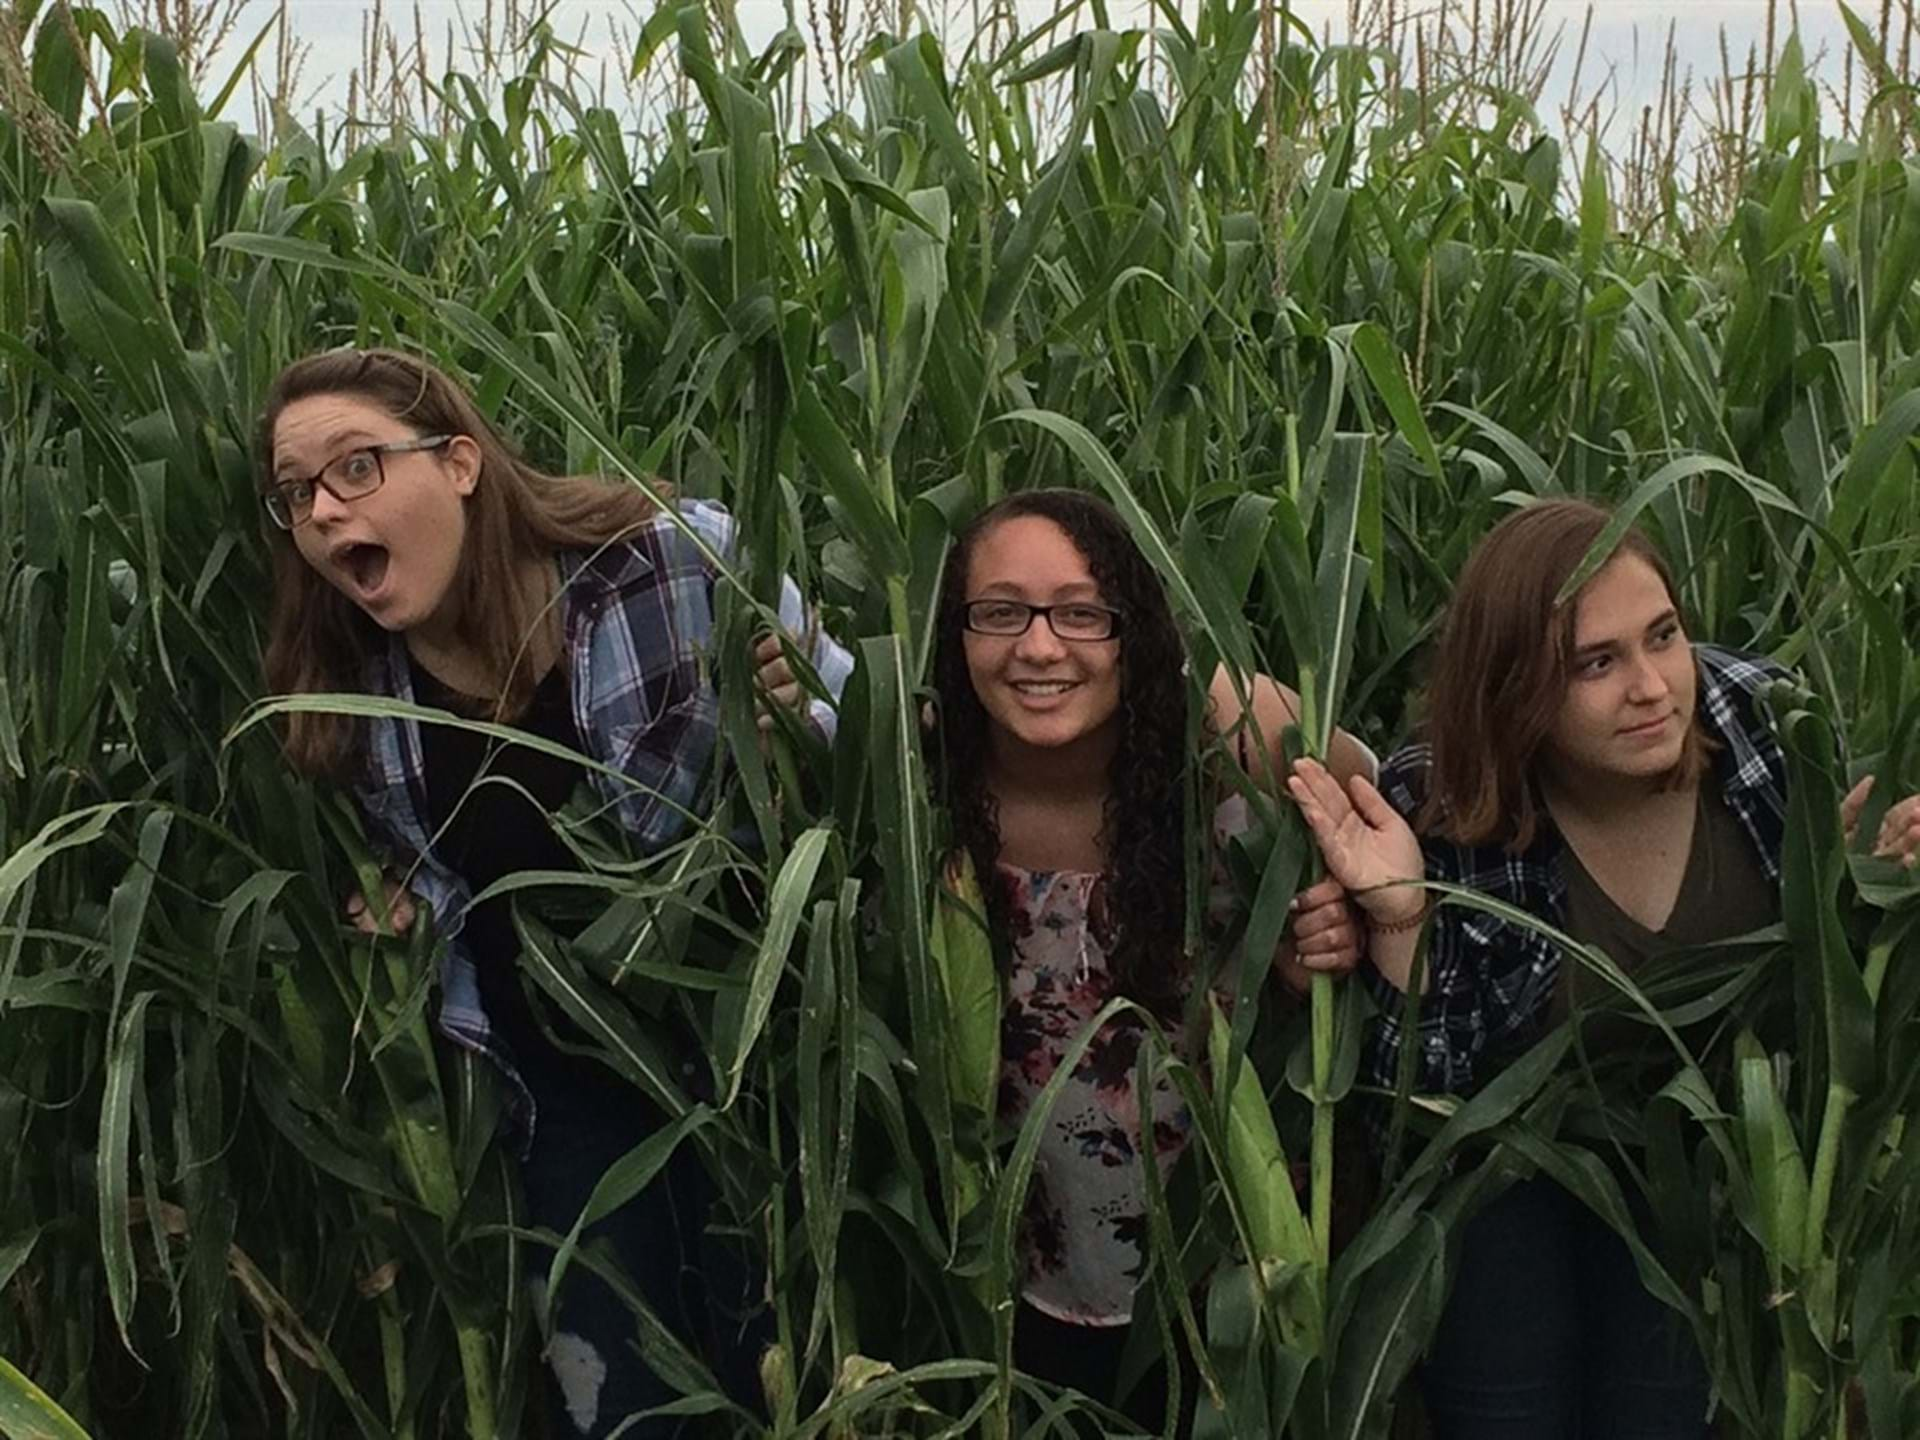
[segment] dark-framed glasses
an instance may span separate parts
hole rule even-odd
[[[964,611],[964,628],[978,634],[1006,638],[1025,634],[1036,616],[1043,617],[1056,637],[1068,642],[1094,642],[1113,639],[1120,630],[1121,613],[1110,608],[1086,602],[1070,602],[1051,605],[1034,605],[1007,599],[983,599],[967,602]]]
[[[317,489],[324,489],[342,503],[359,499],[379,489],[384,482],[384,455],[434,450],[448,444],[453,436],[442,434],[357,447],[335,458],[313,476],[288,478],[268,486],[261,495],[270,518],[282,529],[290,530],[310,519]]]

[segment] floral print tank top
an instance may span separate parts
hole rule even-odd
[[[1019,1236],[1024,1300],[1055,1320],[1089,1326],[1116,1326],[1130,1323],[1136,1285],[1144,1272],[1147,1214],[1140,1152],[1150,1135],[1162,1178],[1188,1147],[1193,1121],[1187,1107],[1164,1077],[1145,1106],[1135,1092],[1136,1065],[1147,1029],[1139,1016],[1128,1012],[1108,1022],[1088,1046],[1046,1118]],[[1106,959],[1115,938],[1104,875],[1069,871],[1032,871],[1002,863],[998,872],[1008,903],[1011,964],[1003,1022],[999,1110],[1002,1120],[1017,1126],[1061,1064],[1073,1039],[1118,990]],[[1216,830],[1224,834],[1245,823],[1244,805],[1236,797],[1216,814]]]

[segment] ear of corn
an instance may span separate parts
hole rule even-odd
[[[961,851],[944,867],[929,949],[941,982],[947,1027],[946,1058],[959,1147],[953,1213],[957,1224],[985,1197],[989,1186],[998,1098],[1003,991],[986,925],[985,900],[970,856]]]
[[[1231,1027],[1216,1002],[1211,1005],[1208,1049],[1212,1083],[1223,1110],[1224,1149],[1222,1173],[1234,1191],[1235,1211],[1244,1228],[1248,1263],[1264,1289],[1272,1293],[1299,1286],[1306,1300],[1284,1302],[1304,1331],[1297,1338],[1309,1356],[1315,1351],[1319,1321],[1318,1274],[1316,1270],[1319,1247],[1298,1202],[1293,1175],[1275,1125],[1273,1111],[1252,1063],[1243,1058],[1237,1066],[1232,1064]]]

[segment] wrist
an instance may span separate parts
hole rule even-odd
[[[1400,934],[1417,930],[1427,920],[1432,908],[1431,900],[1425,891],[1406,885],[1389,885],[1359,898],[1368,930],[1376,934]]]

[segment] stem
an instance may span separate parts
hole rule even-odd
[[[1830,1083],[1822,1122],[1816,1159],[1810,1187],[1801,1255],[1803,1269],[1810,1270],[1817,1266],[1824,1249],[1822,1242],[1836,1177],[1844,1118],[1856,1098],[1848,1088]]]
[[[1824,1251],[1824,1233],[1836,1176],[1843,1121],[1856,1096],[1844,1086],[1829,1084],[1808,1200],[1800,1266],[1803,1275],[1810,1275],[1819,1267]],[[1820,1371],[1825,1368],[1819,1348],[1795,1339],[1804,1332],[1794,1326],[1783,1326],[1786,1372],[1785,1387],[1785,1409],[1782,1432],[1784,1440],[1796,1440],[1810,1433],[1824,1388]],[[1844,1410],[1844,1395],[1839,1406]]]
[[[917,677],[920,658],[914,644],[905,577],[893,576],[887,580],[887,595],[890,627],[906,649],[910,667]]]
[[[1786,1400],[1781,1433],[1784,1440],[1798,1440],[1808,1432],[1810,1419],[1817,1397],[1812,1378],[1797,1368],[1789,1368],[1786,1384]]]
[[[397,1297],[390,1288],[383,1296],[378,1319],[390,1421],[397,1425],[395,1440],[413,1440],[416,1433],[412,1415],[406,1409],[406,1374],[405,1337]]]
[[[771,1214],[768,1239],[769,1275],[778,1277],[786,1273],[786,1247],[787,1224],[784,1187],[776,1183],[770,1190]],[[798,1377],[794,1376],[784,1388],[785,1394],[767,1397],[775,1402],[774,1431],[775,1435],[790,1433],[797,1420],[796,1391]],[[789,1359],[795,1354],[793,1330],[788,1306],[775,1286],[774,1314],[779,1353]],[[775,1175],[784,1173],[779,1105],[768,1105],[768,1147]],[[767,1094],[773,1094],[773,1077],[769,1073]]]
[[[1334,1108],[1330,1095],[1334,1042],[1334,998],[1332,976],[1318,972],[1312,978],[1311,1015],[1313,1054],[1313,1110],[1311,1167],[1310,1226],[1314,1238],[1316,1270],[1316,1304],[1323,1303],[1328,1287],[1333,1169]]]
[[[492,1390],[488,1332],[484,1328],[462,1323],[458,1325],[456,1335],[467,1406],[467,1430],[473,1440],[493,1440],[498,1432]]]

